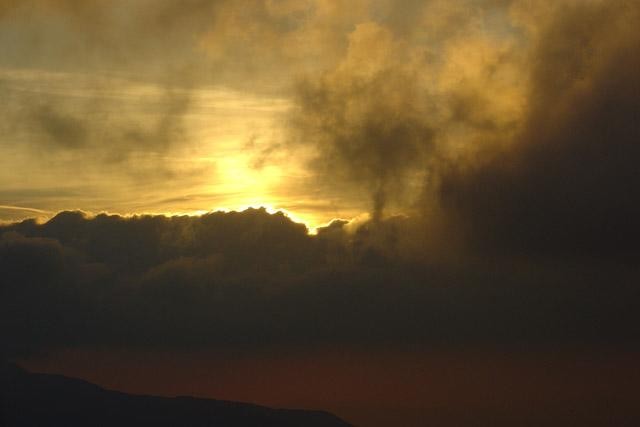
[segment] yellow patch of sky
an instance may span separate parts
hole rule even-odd
[[[217,210],[241,210],[251,207],[265,207],[269,212],[284,211],[293,221],[305,223],[311,231],[342,213],[317,207],[312,195],[293,194],[286,190],[287,183],[306,177],[302,161],[289,157],[286,163],[265,163],[259,167],[255,166],[256,154],[283,135],[281,116],[291,107],[288,99],[242,92],[221,87],[199,87],[189,88],[137,82],[120,76],[53,72],[0,68],[0,77],[9,83],[15,95],[29,101],[34,96],[52,100],[52,108],[70,112],[90,126],[102,126],[92,122],[96,108],[101,108],[110,120],[127,120],[151,129],[175,96],[188,98],[187,109],[171,120],[180,121],[183,130],[171,144],[168,151],[146,151],[149,147],[129,152],[129,163],[113,166],[99,164],[73,163],[73,152],[60,152],[41,165],[35,164],[43,160],[24,151],[15,154],[5,168],[3,188],[7,194],[21,194],[20,198],[3,197],[2,219],[20,219],[45,211],[53,214],[60,209],[79,209],[95,213],[103,211],[128,215],[147,213],[174,214],[197,214]],[[168,168],[172,175],[154,177],[153,172],[158,164]],[[32,169],[36,166],[43,172],[34,177],[10,171]],[[90,149],[103,150],[103,143],[94,142],[86,145]],[[41,197],[37,194],[57,194],[61,197]],[[132,179],[132,174],[153,173]],[[74,166],[73,173],[69,173],[70,164]],[[28,132],[23,138],[32,138]],[[59,192],[65,188],[65,197]]]

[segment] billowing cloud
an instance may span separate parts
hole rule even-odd
[[[338,194],[352,200],[364,191],[369,197],[369,210],[374,218],[382,218],[386,206],[388,212],[407,212],[415,207],[426,181],[430,186],[438,182],[437,169],[442,163],[456,162],[462,153],[481,150],[479,140],[505,139],[515,131],[522,119],[525,92],[528,84],[523,43],[506,7],[497,3],[451,2],[432,1],[413,4],[403,14],[384,2],[378,2],[366,21],[357,24],[347,37],[348,45],[341,60],[331,67],[306,74],[298,80],[294,97],[295,103],[287,122],[289,134],[285,144],[278,141],[275,145],[303,156],[315,179],[302,183],[305,187],[325,186],[327,194]]]
[[[640,10],[629,3],[619,4],[594,2],[561,8],[540,33],[531,60],[531,83],[526,117],[522,129],[502,148],[458,163],[443,173],[440,196],[445,209],[475,246],[520,251],[582,253],[617,256],[621,253],[636,253],[634,246],[640,231],[640,195],[632,184],[640,178],[637,164],[640,154],[637,142],[640,130],[636,119],[640,97],[639,37],[633,27]]]
[[[468,263],[451,266],[423,261],[403,248],[402,240],[410,236],[411,227],[400,218],[360,227],[355,233],[342,230],[344,223],[335,223],[314,236],[282,214],[267,214],[263,209],[242,212],[213,213],[198,217],[124,217],[101,215],[91,218],[77,212],[63,212],[42,225],[29,221],[3,227],[0,254],[2,292],[3,340],[7,352],[14,355],[78,345],[216,349],[261,351],[276,348],[309,348],[342,345],[363,348],[385,345],[442,347],[479,344],[503,346],[593,345],[611,342],[632,346],[637,332],[637,312],[629,301],[636,290],[633,270],[623,266],[593,266],[576,273],[574,265],[558,266],[543,263],[495,268]]]
[[[334,71],[324,75],[317,81],[306,80],[300,83],[298,94],[298,111],[293,119],[294,135],[294,144],[300,141],[317,149],[312,158],[313,169],[336,182],[345,181],[360,188],[364,188],[371,194],[373,218],[381,219],[383,209],[391,193],[397,193],[417,166],[421,166],[432,141],[432,131],[428,122],[427,105],[419,90],[413,83],[417,79],[416,71],[410,63],[412,58],[405,56],[402,44],[394,39],[392,33],[375,23],[366,23],[358,26],[350,36],[350,43],[345,61]]]
[[[392,211],[410,213],[416,221],[424,220],[425,246],[446,248],[456,241],[456,250],[540,253],[554,251],[572,254],[633,252],[633,242],[637,240],[640,199],[632,184],[637,179],[638,97],[638,38],[632,26],[640,11],[634,3],[581,2],[433,2],[414,9],[415,19],[426,26],[403,32],[391,23],[361,23],[349,34],[349,46],[342,61],[328,71],[307,75],[298,86],[297,106],[290,117],[291,134],[287,148],[306,152],[314,179],[301,185],[327,185],[330,192],[352,198],[365,191],[372,201],[370,211],[374,218],[381,218],[385,204],[391,202]]]

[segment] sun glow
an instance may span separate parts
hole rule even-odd
[[[249,209],[264,209],[267,213],[272,214],[282,213],[292,221],[296,223],[303,224],[307,229],[309,234],[313,235],[317,234],[317,228],[322,224],[318,224],[315,218],[307,215],[302,215],[291,212],[284,208],[279,207],[267,202],[257,201],[252,203],[231,207],[217,207],[212,211],[227,212],[242,212]]]
[[[225,158],[221,158],[216,162],[217,178],[216,183],[209,186],[208,192],[225,195],[223,202],[214,206],[214,211],[243,211],[251,208],[255,209],[264,208],[268,213],[273,214],[280,212],[295,222],[304,224],[311,234],[315,234],[317,227],[325,223],[325,220],[309,212],[293,212],[286,207],[290,199],[277,192],[280,186],[295,176],[300,165],[290,163],[285,167],[278,164],[271,164],[258,167],[254,165],[255,159],[248,153],[241,152]]]

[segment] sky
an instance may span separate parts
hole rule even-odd
[[[640,418],[637,395],[639,335],[640,145],[640,32],[640,4],[634,0],[133,0],[0,0],[0,238],[1,330],[5,356],[35,370],[63,373],[125,391],[170,395],[189,394],[279,406],[327,409],[360,426],[489,425],[636,425]]]
[[[200,213],[213,210],[268,206],[273,210],[284,209],[313,228],[335,219],[375,213],[372,203],[391,203],[393,213],[403,213],[419,196],[428,159],[463,149],[491,125],[507,131],[521,118],[529,79],[524,61],[532,33],[521,6],[497,2],[426,2],[244,1],[20,1],[4,0],[0,7],[2,55],[0,73],[3,102],[1,219],[9,221],[35,216],[45,219],[64,209],[79,209],[94,213]],[[388,197],[400,187],[408,186],[406,194]],[[313,103],[326,96],[326,103]],[[332,121],[340,115],[344,123]]]

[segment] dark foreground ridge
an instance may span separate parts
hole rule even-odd
[[[14,365],[4,363],[1,368],[2,393],[1,424],[8,427],[21,426],[103,426],[108,427],[149,426],[268,427],[346,427],[351,426],[328,412],[282,409],[274,409],[251,404],[187,397],[171,398],[128,394],[104,389],[96,385],[80,380],[57,375],[30,373]]]

